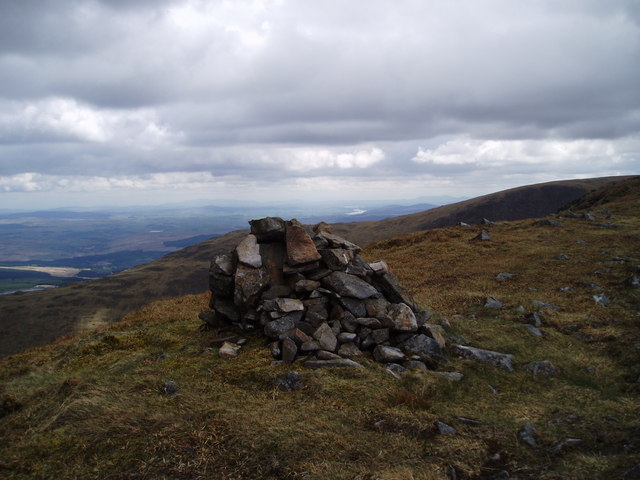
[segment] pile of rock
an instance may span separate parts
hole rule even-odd
[[[358,255],[360,247],[332,233],[328,225],[322,223],[309,230],[295,220],[287,221],[274,217],[250,221],[251,233],[245,237],[231,254],[217,256],[212,260],[210,270],[211,310],[201,317],[214,328],[232,324],[246,330],[260,328],[271,341],[269,346],[274,358],[290,363],[300,356],[308,356],[305,365],[312,367],[350,365],[358,365],[353,359],[371,351],[376,361],[386,363],[404,363],[414,367],[428,366],[433,368],[442,361],[445,342],[442,327],[427,323],[432,315],[419,307],[382,260],[368,264]]]

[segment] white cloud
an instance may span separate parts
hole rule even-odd
[[[369,167],[384,160],[386,154],[379,148],[373,147],[367,150],[359,150],[352,152],[344,152],[340,153],[335,151],[319,148],[307,148],[289,149],[280,151],[276,151],[276,155],[282,155],[286,168],[293,171],[300,172],[326,168],[351,169],[355,168],[364,169]]]
[[[518,168],[518,165],[530,165],[551,164],[559,166],[570,164],[590,164],[596,166],[637,163],[640,149],[640,138],[630,137],[622,141],[582,139],[578,140],[500,140],[456,139],[448,141],[432,149],[419,148],[412,161],[419,164],[427,164],[437,166],[447,166],[464,165],[477,168],[496,168],[503,167]]]

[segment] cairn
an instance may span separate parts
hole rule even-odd
[[[368,263],[359,256],[360,247],[332,233],[327,223],[318,224],[309,231],[295,219],[287,221],[274,216],[250,221],[251,233],[242,240],[231,254],[219,255],[212,260],[209,275],[209,285],[211,292],[210,311],[201,317],[211,326],[219,327],[231,324],[246,330],[261,329],[270,341],[269,347],[275,359],[291,363],[298,357],[307,356],[305,365],[311,367],[360,365],[353,360],[371,351],[376,361],[384,363],[402,363],[415,367],[417,362],[434,369],[443,360],[444,336],[441,326],[428,324],[431,314],[420,308],[383,261]]]

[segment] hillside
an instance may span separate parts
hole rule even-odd
[[[201,330],[198,314],[209,302],[206,293],[155,302],[108,327],[0,360],[0,475],[6,479],[91,478],[128,479],[238,479],[242,478],[293,479],[581,479],[638,478],[640,458],[638,319],[640,292],[626,281],[640,271],[640,179],[633,179],[591,194],[571,207],[580,217],[554,216],[563,226],[546,226],[529,219],[488,227],[490,241],[473,241],[480,227],[448,227],[389,239],[369,245],[361,254],[371,261],[384,258],[421,305],[434,313],[433,321],[445,326],[448,362],[440,370],[463,374],[458,382],[431,371],[409,371],[397,379],[378,364],[363,359],[364,369],[307,369],[298,364],[273,366],[263,338],[253,333],[237,358],[223,359],[218,354],[220,330]],[[513,373],[457,356],[451,344],[458,343],[515,355]],[[304,386],[299,392],[283,392],[274,386],[275,378],[292,370],[299,370]],[[527,369],[530,362],[547,360],[558,370],[552,374],[534,374]],[[539,316],[541,337],[528,328],[534,312]],[[484,308],[487,296],[503,302],[503,309]],[[166,381],[176,382],[178,394],[166,394]],[[602,293],[610,300],[606,306],[595,301]],[[531,438],[518,434],[530,424]],[[455,429],[438,429],[438,421]],[[583,218],[587,211],[597,218]]]
[[[61,336],[89,329],[121,319],[123,315],[154,300],[203,291],[206,287],[209,261],[216,254],[228,251],[234,247],[242,236],[243,232],[233,232],[165,256],[153,262],[108,277],[45,291],[14,295],[0,296],[0,357],[19,352],[32,346],[46,344]],[[374,222],[334,224],[335,231],[361,245],[411,232],[455,224],[459,222],[478,223],[484,218],[495,220],[512,220],[549,214],[590,191],[624,178],[612,177],[556,182],[528,186],[496,193],[415,214]]]

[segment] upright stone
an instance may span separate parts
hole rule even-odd
[[[412,296],[400,283],[398,279],[394,274],[388,272],[374,276],[374,284],[384,295],[391,303],[404,303],[410,306],[414,312],[418,310],[418,308]]]
[[[243,264],[255,268],[260,268],[262,265],[262,260],[257,240],[255,235],[249,234],[240,242],[236,248],[236,252],[238,256],[238,260]]]
[[[321,256],[318,251],[313,241],[301,225],[293,222],[287,223],[286,230],[286,239],[287,259],[289,264],[293,266],[312,262],[320,260]]]
[[[418,329],[416,318],[413,312],[409,306],[403,303],[393,304],[388,308],[387,317],[383,320],[386,326],[398,331],[413,332]]]

